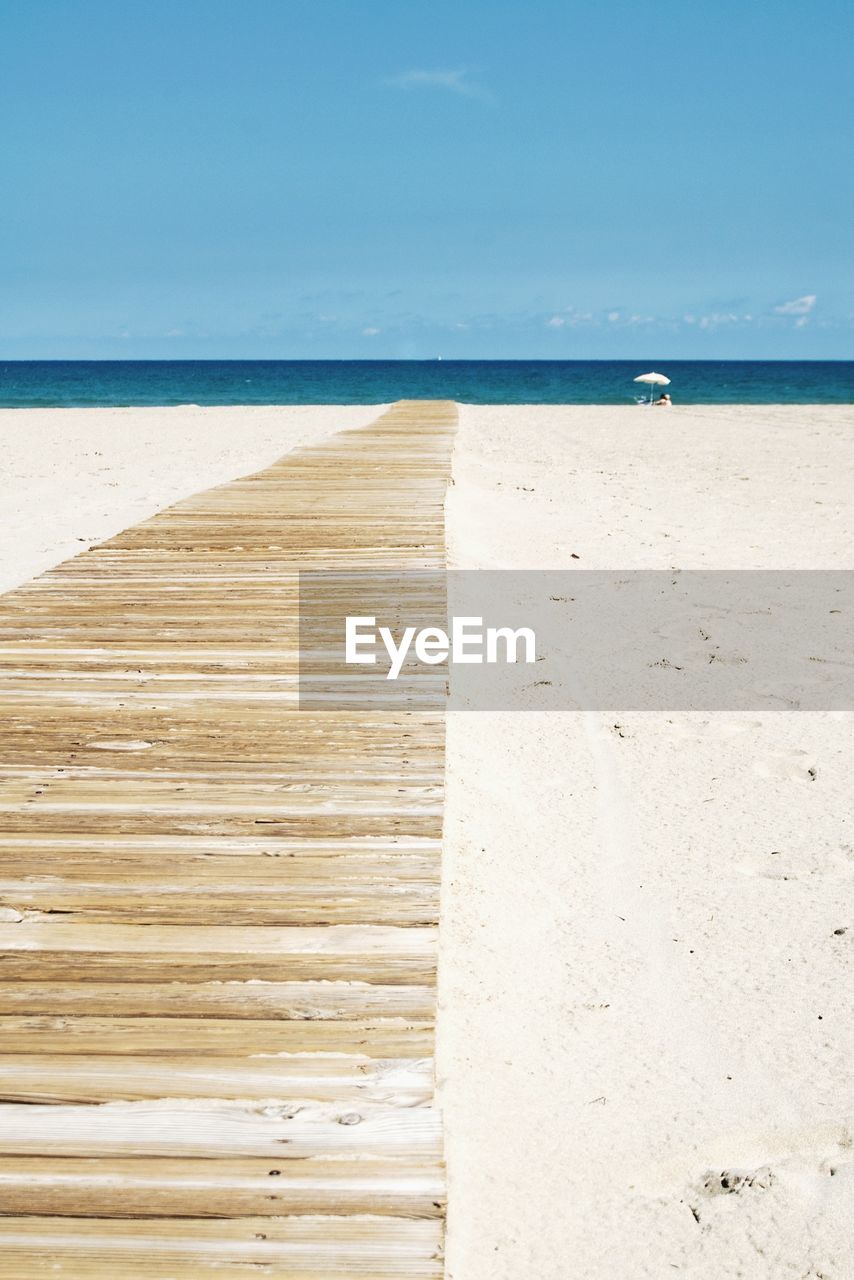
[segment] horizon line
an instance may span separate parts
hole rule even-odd
[[[198,356],[168,357],[144,356],[5,357],[0,354],[0,365],[17,364],[80,363],[152,364],[211,363],[267,364],[271,363],[296,364],[352,363],[367,364],[426,364],[541,363],[545,364],[638,363],[656,362],[661,363],[719,364],[723,363],[854,364],[854,357],[810,356],[795,357],[783,356],[694,357],[688,356],[661,356],[531,357],[518,356],[460,357],[411,357],[401,356],[377,357],[343,356],[339,357],[239,356]]]

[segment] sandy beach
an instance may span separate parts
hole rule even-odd
[[[624,1280],[840,1277],[853,1275],[851,1117],[851,890],[854,862],[850,817],[851,716],[830,714],[450,714],[443,900],[440,1058],[450,1178],[448,1280],[610,1278]],[[850,505],[854,412],[849,408],[719,406],[644,412],[596,407],[464,408],[447,511],[451,564],[460,568],[851,568],[854,520]]]
[[[850,1004],[854,846],[849,816],[851,717],[840,714],[531,713],[450,714],[440,964],[439,1079],[449,1172],[447,1280],[653,1280],[676,1273],[698,1280],[843,1280],[854,1273],[850,1226],[854,1186]],[[852,568],[854,413],[849,407],[679,407],[667,412],[598,407],[464,406],[446,511],[449,559],[454,568]],[[381,408],[0,410],[4,458],[0,505],[6,535],[0,555],[0,588],[7,589],[186,495],[266,465],[289,449],[374,420]]]

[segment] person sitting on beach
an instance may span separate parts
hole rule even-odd
[[[659,399],[655,403],[657,407],[672,407],[672,401],[670,395],[667,393],[662,393]]]

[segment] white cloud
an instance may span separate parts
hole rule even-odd
[[[458,69],[412,69],[387,78],[383,82],[389,87],[406,90],[423,89],[434,89],[485,102],[493,102],[493,95],[477,82],[468,78],[468,71],[464,68]]]
[[[804,296],[788,301],[773,308],[776,314],[787,316],[806,316],[811,313],[815,306],[817,301],[817,295],[804,295]]]
[[[589,324],[598,323],[597,319],[592,312],[581,312],[572,307],[568,307],[561,313],[556,313],[546,320],[547,327],[559,329],[565,326],[576,327],[582,327]]]
[[[363,336],[371,337],[376,336],[381,333],[380,328],[370,326],[363,329],[362,332]]]
[[[621,313],[618,311],[612,311],[608,313],[607,318],[610,323],[618,323],[621,318]]]
[[[739,318],[737,314],[730,312],[725,313],[721,312],[716,312],[701,317],[699,321],[700,328],[704,329],[715,328],[719,326],[738,322]]]

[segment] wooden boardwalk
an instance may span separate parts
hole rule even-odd
[[[446,402],[401,402],[371,425],[293,453],[261,473],[191,497],[0,599],[0,952],[0,1277],[124,1277],[178,1280],[215,1274],[299,1277],[440,1277],[443,1210],[441,1132],[433,1102],[433,1029],[444,740],[441,712],[312,712],[296,708],[296,572],[308,568],[443,567],[444,499],[457,411]]]

